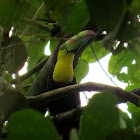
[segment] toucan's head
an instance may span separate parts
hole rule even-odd
[[[84,44],[85,43],[90,39],[91,39],[91,38],[96,36],[95,32],[94,32],[91,30],[85,30],[87,31],[83,31],[76,35],[71,38],[63,44],[60,46],[59,51],[58,58],[60,54],[61,56],[66,54],[67,53],[71,53],[75,54]]]
[[[73,73],[74,75],[73,68],[73,64],[75,53],[76,53],[78,49],[80,49],[83,45],[85,43],[90,39],[93,37],[95,37],[95,33],[93,31],[89,30],[81,32],[80,33],[74,36],[63,44],[61,45],[59,51],[56,64],[54,70],[53,75],[53,79],[55,82],[64,83],[68,83],[72,82],[73,78]]]

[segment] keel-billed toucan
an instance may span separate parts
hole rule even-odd
[[[81,32],[80,33],[74,36],[70,39],[60,46],[59,50],[56,64],[54,68],[52,79],[53,81],[52,90],[58,88],[70,85],[75,84],[77,83],[75,78],[74,76],[73,67],[73,63],[75,55],[78,51],[91,37],[95,36],[95,33],[92,31],[89,30]],[[48,107],[51,115],[55,115],[59,113],[60,113],[76,108],[80,106],[80,100],[79,93],[74,93],[50,102],[49,101]]]
[[[59,47],[59,51],[57,46],[56,49],[55,49],[44,66],[41,70],[36,79],[32,85],[29,90],[29,95],[33,95],[35,96],[43,93],[49,91],[59,88],[77,83],[75,78],[74,75],[73,69],[74,69],[77,63],[80,56],[86,47],[87,46],[92,42],[96,35],[93,31],[89,30],[85,30],[87,31],[83,31],[76,35],[71,38]],[[76,92],[74,93],[66,93],[66,96],[61,97],[54,100],[50,99],[52,100],[48,102],[45,101],[47,100],[42,100],[41,106],[36,106],[36,107],[39,111],[44,112],[46,111],[47,106],[50,112],[50,115],[54,115],[65,112],[78,107],[80,106],[80,99],[79,94],[80,93]],[[56,126],[58,130],[60,135],[62,136],[63,140],[69,139],[69,135],[72,128],[78,128],[79,122],[78,120],[71,120],[74,122],[68,122],[63,124],[57,124],[55,121],[55,126]],[[76,64],[75,62],[76,59]]]
[[[73,66],[73,61],[74,63],[76,58],[76,64],[77,64],[79,58],[84,49],[92,42],[96,35],[92,30],[85,30],[74,36],[67,41],[58,48],[57,46],[55,50],[54,50],[49,58],[43,67],[35,80],[29,90],[29,95],[34,96],[39,95],[45,92],[49,91],[66,86],[74,84],[77,84],[76,79],[73,74],[73,69],[76,65]],[[36,109],[41,110],[39,111],[45,112],[47,108],[45,107],[48,107],[51,115],[55,115],[72,109],[77,107],[80,106],[80,100],[79,93],[75,93],[68,96],[63,97],[56,100],[51,100],[49,103],[44,100],[41,106],[36,106]]]

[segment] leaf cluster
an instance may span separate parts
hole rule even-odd
[[[140,81],[140,58],[139,60],[140,52],[140,0],[79,0],[37,0],[5,0],[0,2],[0,77],[2,77],[0,83],[0,120],[6,113],[8,118],[10,114],[27,105],[24,96],[27,95],[30,88],[40,72],[40,70],[47,62],[50,66],[54,65],[57,58],[57,52],[55,53],[53,58],[48,63],[46,58],[50,58],[57,47],[75,34],[83,30],[93,30],[97,35],[96,39],[89,45],[85,49],[80,58],[77,66],[74,71],[75,77],[79,83],[87,74],[89,70],[88,63],[93,63],[99,60],[108,54],[112,53],[108,66],[109,73],[116,77],[122,82],[128,83],[127,90],[131,90],[139,87]],[[113,139],[135,139],[139,138],[139,108],[133,105],[128,103],[130,113],[132,113],[132,120],[123,112],[116,107],[115,98],[111,96],[105,96],[100,94],[91,99],[80,120],[80,128],[78,134],[74,129],[71,134],[71,139],[98,139],[104,139],[108,140]],[[45,118],[40,113],[33,110],[22,110],[24,111],[17,112],[10,117],[7,128],[8,132],[8,139],[42,139],[45,137],[49,139],[60,139],[51,121]],[[27,65],[27,73],[21,77],[17,74],[24,65],[26,61]],[[50,43],[49,48],[51,52],[50,56],[44,55],[45,48],[48,43]],[[13,90],[12,86],[13,82],[19,91]],[[48,67],[42,72],[50,72],[50,67]],[[9,86],[5,85],[5,80],[12,84]],[[127,72],[122,72],[124,67],[127,68]],[[16,73],[16,80],[11,76]],[[2,127],[1,120],[0,122],[0,134]],[[5,110],[11,110],[5,113]],[[9,106],[6,104],[10,103]]]
[[[133,105],[132,103],[128,102],[129,110],[132,114],[132,118],[131,118],[124,112],[118,109],[116,105],[117,101],[115,96],[111,93],[101,93],[93,96],[94,97],[90,100],[88,105],[83,112],[80,121],[79,131],[77,132],[74,128],[71,132],[70,137],[71,140],[75,139],[76,140],[85,140],[85,139],[89,140],[93,139],[106,140],[124,140],[131,139],[138,140],[140,137],[139,132],[140,134],[139,125],[140,127],[139,118],[139,108]],[[54,140],[61,139],[54,125],[50,120],[49,117],[44,117],[41,113],[34,110],[29,109],[25,109],[15,113],[10,117],[7,126],[6,124],[6,129],[8,134],[8,138],[9,140],[14,139],[39,139],[52,139]]]

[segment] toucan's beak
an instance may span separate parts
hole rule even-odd
[[[65,42],[67,51],[70,52],[76,53],[78,49],[82,47],[88,40],[96,36],[95,32],[94,32],[91,30],[88,30],[81,32],[78,34],[72,37],[72,38]]]

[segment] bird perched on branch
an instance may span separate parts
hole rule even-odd
[[[53,79],[51,85],[50,89],[52,90],[58,88],[59,88],[70,85],[77,84],[75,76],[74,78],[73,66],[74,68],[73,63],[75,55],[78,51],[83,45],[85,43],[92,37],[96,35],[95,34],[94,32],[90,30],[86,30],[86,31],[81,32],[71,38],[63,44],[60,46],[59,50],[56,64],[54,68],[52,79]],[[80,98],[79,93],[73,93],[75,94],[70,94],[67,96],[65,96],[56,100],[49,102],[48,107],[51,115],[55,115],[72,109],[76,108],[80,106]]]
[[[84,31],[74,36],[70,39],[60,46],[58,54],[57,61],[54,68],[51,85],[50,88],[52,90],[58,88],[59,88],[70,85],[77,84],[76,79],[74,76],[74,72],[73,71],[74,67],[73,64],[75,55],[83,46],[83,44],[87,42],[91,37],[95,36],[95,33],[92,31]],[[68,93],[67,92],[67,96],[62,97],[48,103],[48,107],[50,112],[50,115],[54,115],[71,110],[75,108],[80,107],[80,97],[79,92],[76,91],[76,92],[72,94]],[[62,125],[60,130],[61,130],[60,134],[62,134],[62,136],[63,140],[65,140],[69,139],[69,135],[72,128],[78,128],[79,122],[69,122],[71,123]]]
[[[29,90],[29,95],[34,96],[42,94],[42,93],[66,86],[74,84],[77,84],[76,79],[74,76],[73,70],[76,66],[81,55],[85,48],[95,39],[96,35],[92,30],[85,30],[75,35],[63,44],[58,48],[56,48],[49,58],[40,72],[32,85]],[[46,107],[48,107],[51,115],[55,115],[72,109],[77,107],[80,106],[80,100],[79,93],[75,93],[77,94],[71,94],[70,96],[66,96],[53,101],[50,101],[49,103],[43,104],[45,105],[37,108],[41,111],[45,113]]]
[[[58,54],[57,58],[56,55],[51,55],[48,61],[43,68],[38,76],[38,77],[29,91],[30,95],[37,95],[47,91],[53,90],[59,88],[70,85],[77,84],[76,79],[74,76],[73,68],[74,69],[81,55],[84,50],[93,40],[92,40],[96,35],[93,31],[89,30],[85,30],[74,36],[67,41],[59,47]],[[78,92],[70,94],[67,93],[66,96],[58,98],[47,103],[47,106],[51,116],[71,110],[75,108],[80,107],[80,97]],[[72,125],[71,123],[71,127],[67,126],[62,127],[62,129],[67,129],[66,136],[63,136],[63,139],[68,139],[70,129],[78,126],[72,126],[73,124]],[[76,64],[74,64],[74,60],[76,60]],[[62,135],[64,134],[62,131]]]

